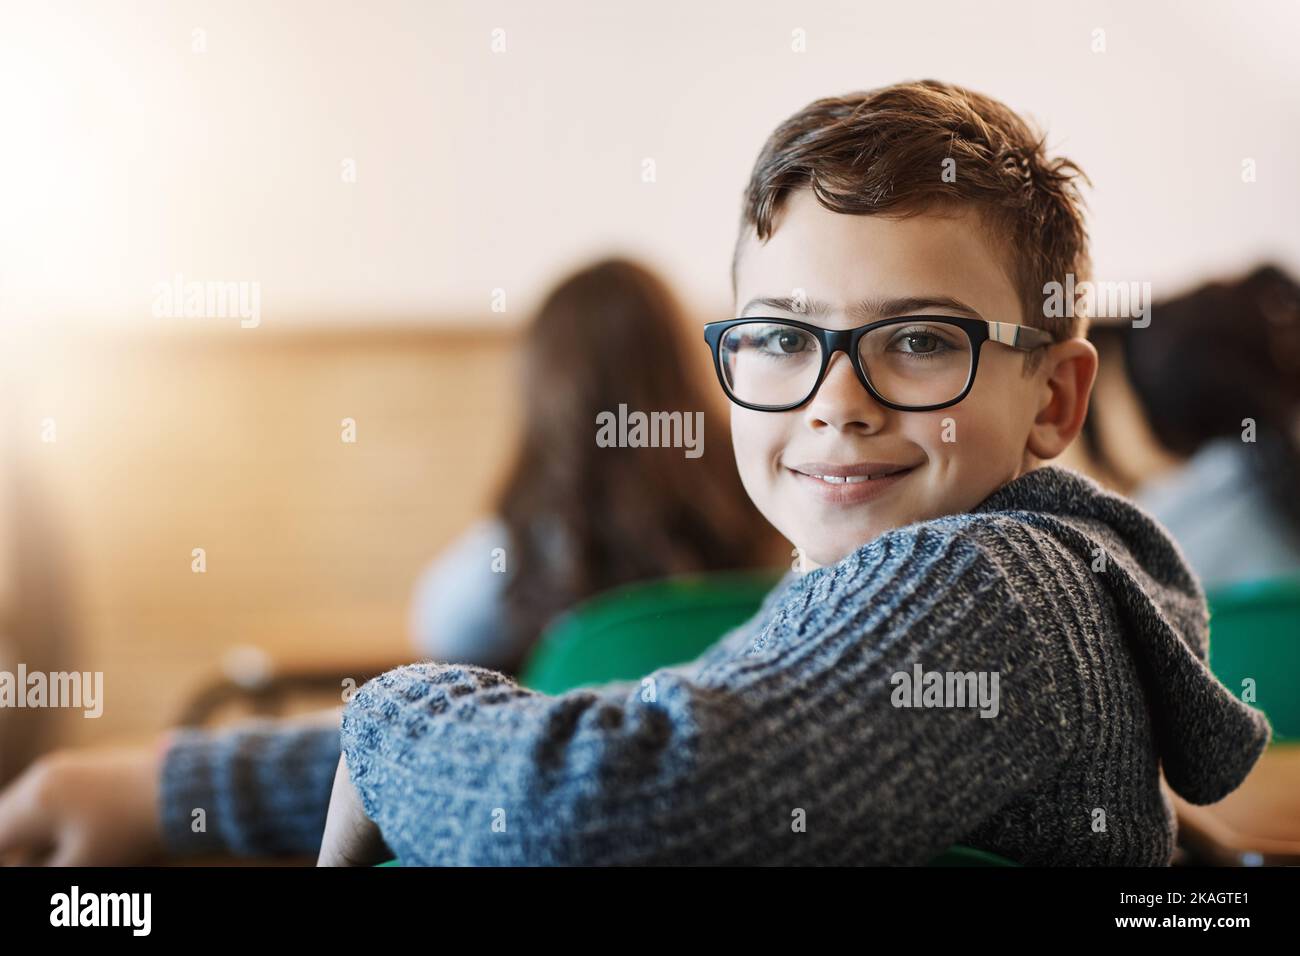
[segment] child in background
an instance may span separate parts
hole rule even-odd
[[[1245,581],[1300,575],[1300,347],[1300,283],[1276,266],[1263,266],[1236,280],[1210,283],[1156,304],[1150,325],[1136,328],[1127,323],[1094,328],[1092,338],[1100,353],[1115,364],[1110,378],[1098,387],[1131,405],[1141,427],[1118,443],[1112,408],[1092,408],[1083,433],[1094,465],[1170,531],[1205,588]],[[1152,457],[1164,465],[1156,472],[1134,473],[1134,441],[1152,447]]]
[[[688,457],[683,450],[651,447],[605,448],[594,441],[597,417],[624,404],[631,410],[693,414],[713,408],[712,397],[692,372],[683,344],[686,321],[668,285],[645,267],[624,259],[605,259],[568,276],[550,292],[524,333],[517,386],[524,425],[513,459],[493,498],[491,517],[478,521],[419,578],[411,609],[412,631],[423,653],[434,660],[477,664],[516,675],[549,621],[583,599],[624,584],[682,574],[784,565],[789,550],[744,495],[723,427],[708,429],[709,442],[698,457]],[[509,557],[504,574],[495,570],[491,557],[496,547]],[[709,411],[710,426],[725,426]],[[662,356],[659,362],[645,362],[645,355]]]

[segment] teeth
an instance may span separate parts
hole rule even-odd
[[[839,476],[834,476],[812,475],[816,478],[828,483],[839,484],[861,483],[881,476],[849,476],[845,477]]]

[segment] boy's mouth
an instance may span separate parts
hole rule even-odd
[[[794,472],[826,481],[830,483],[856,483],[888,477],[912,470],[917,466],[882,462],[865,462],[849,465],[838,465],[822,462],[809,462],[789,468]]]
[[[830,503],[851,504],[871,499],[887,490],[920,466],[883,462],[863,462],[850,465],[838,465],[822,462],[810,462],[787,468],[798,482],[807,486],[822,499]]]

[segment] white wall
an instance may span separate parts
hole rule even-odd
[[[1300,57],[1300,3],[1133,3],[834,3],[676,0],[660,3],[249,2],[4,2],[0,4],[0,305],[10,329],[56,318],[148,326],[154,286],[172,278],[261,282],[263,325],[345,320],[516,321],[561,271],[589,256],[615,250],[642,254],[664,269],[701,314],[730,311],[728,264],[742,186],[764,137],[776,123],[814,98],[929,75],[992,93],[1048,124],[1051,142],[1088,171],[1098,277],[1152,280],[1158,293],[1269,255],[1300,267]],[[491,291],[506,289],[508,315],[488,313]],[[1242,158],[1257,160],[1258,182],[1241,182]],[[506,53],[490,52],[491,30],[505,30]],[[645,157],[656,160],[657,183],[640,181]],[[342,182],[343,159],[356,159],[357,182]],[[1106,30],[1106,53],[1090,52],[1095,28]],[[795,29],[806,30],[807,53],[790,51]],[[205,30],[206,52],[193,52],[194,30]]]

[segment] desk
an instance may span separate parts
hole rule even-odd
[[[1201,806],[1191,805],[1166,788],[1178,815],[1180,839],[1196,856],[1213,865],[1300,865],[1300,743],[1292,742],[1273,745],[1266,749],[1246,779],[1239,788],[1217,803]]]

